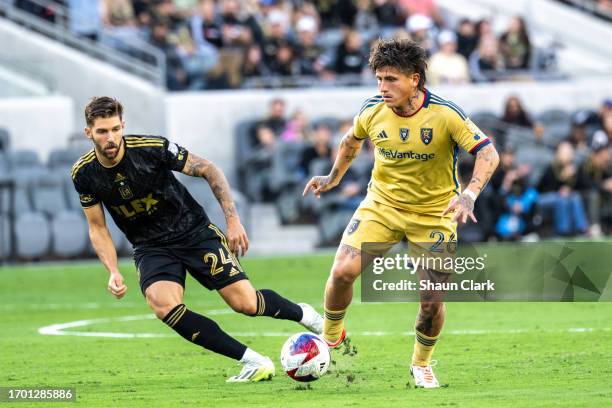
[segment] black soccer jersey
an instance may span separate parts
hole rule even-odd
[[[111,168],[102,167],[93,150],[82,156],[72,168],[72,178],[83,207],[88,207],[101,203],[106,207],[117,225],[123,232],[134,247],[156,246],[179,242],[181,239],[207,225],[209,220],[204,210],[174,176],[172,171],[182,171],[189,153],[182,147],[162,137],[150,136],[124,136],[125,154],[119,163]]]

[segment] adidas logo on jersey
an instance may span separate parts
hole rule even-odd
[[[388,137],[385,131],[386,130],[382,130],[378,135],[377,138],[380,139],[388,139]]]
[[[117,172],[116,177],[114,181],[116,182],[120,182],[125,180],[126,178],[120,173],[118,173]]]

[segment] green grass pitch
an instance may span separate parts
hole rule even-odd
[[[547,407],[610,406],[612,399],[612,303],[447,303],[447,321],[434,357],[438,362],[435,371],[443,387],[435,390],[414,389],[409,382],[408,365],[414,338],[405,334],[413,328],[417,304],[359,304],[359,290],[347,316],[347,327],[358,353],[353,357],[334,351],[330,373],[307,386],[294,382],[280,371],[279,351],[287,336],[302,330],[297,324],[263,317],[253,318],[231,313],[216,293],[205,290],[190,278],[187,284],[186,305],[213,318],[225,329],[259,352],[271,356],[277,365],[277,376],[270,382],[251,384],[225,384],[225,378],[239,371],[239,365],[186,342],[159,321],[146,317],[150,312],[139,290],[133,263],[122,263],[122,271],[129,287],[126,298],[116,301],[106,290],[107,274],[98,263],[68,263],[64,264],[1,268],[0,387],[71,386],[77,389],[77,403],[20,403],[19,406],[154,407],[349,407],[353,406],[376,407],[417,406],[440,407]],[[256,288],[273,288],[292,300],[309,302],[321,311],[323,288],[332,259],[331,255],[305,257],[245,259],[243,264]],[[115,338],[41,335],[37,330],[48,325],[100,318],[92,324],[64,331],[127,333],[150,333],[160,337]],[[124,316],[141,316],[131,320],[116,320]]]

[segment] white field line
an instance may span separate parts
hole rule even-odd
[[[80,331],[71,331],[67,329],[89,326],[114,322],[124,322],[146,320],[152,320],[156,318],[154,314],[144,314],[110,318],[104,318],[81,320],[45,326],[38,329],[38,333],[44,335],[91,337],[122,338],[163,338],[176,337],[176,334],[166,333],[132,333],[110,332]],[[543,329],[513,329],[491,330],[448,330],[443,332],[444,335],[472,335],[503,334],[538,333],[580,333],[602,331],[611,331],[611,328],[568,328],[566,329],[549,330]],[[292,332],[235,332],[230,334],[237,337],[285,337],[295,334]],[[359,336],[409,336],[414,335],[414,332],[408,331],[403,332],[381,331],[363,331],[359,332],[349,332],[348,335]],[[230,314],[235,313],[229,309],[207,310],[206,315],[217,315]]]

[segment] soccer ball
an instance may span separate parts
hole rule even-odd
[[[329,366],[331,357],[329,348],[323,339],[316,335],[311,333],[303,332],[291,336],[284,344],[281,351],[281,363],[284,370],[288,376],[297,381],[304,382],[308,382],[316,380],[326,373]]]

